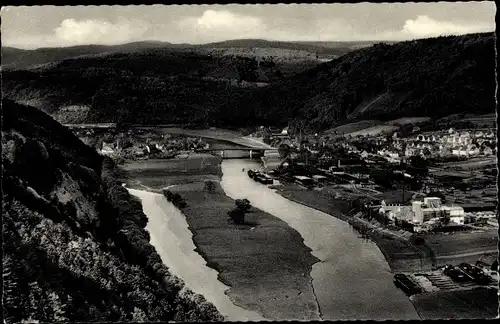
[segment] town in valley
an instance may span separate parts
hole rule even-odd
[[[2,187],[4,315],[8,322],[24,323],[89,321],[158,322],[491,319],[498,317],[498,155],[493,1],[462,3],[408,3],[208,5],[190,6],[161,5],[74,7],[2,7]]]

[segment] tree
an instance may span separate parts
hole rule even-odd
[[[228,216],[232,219],[234,223],[239,224],[243,224],[245,220],[245,213],[251,208],[250,201],[247,199],[237,199],[235,202],[236,208],[228,212]]]
[[[213,181],[207,180],[209,181],[205,181],[204,190],[209,193],[213,193],[215,190],[215,185]]]
[[[244,212],[247,212],[251,207],[250,201],[247,199],[236,199],[235,204],[237,208]]]
[[[491,270],[496,271],[498,271],[498,259],[496,259],[491,266]]]

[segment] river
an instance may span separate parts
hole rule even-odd
[[[250,200],[252,205],[281,219],[299,232],[302,236],[306,245],[312,249],[312,254],[322,261],[313,265],[311,274],[313,285],[323,320],[398,320],[419,319],[417,312],[406,295],[393,284],[393,275],[383,255],[374,242],[360,239],[357,233],[345,222],[319,211],[288,200],[265,186],[250,179],[241,169],[260,168],[260,163],[248,160],[223,160],[222,165],[223,176],[221,184],[227,195],[233,199],[246,198]]]
[[[160,194],[140,190],[128,189],[131,194],[141,199],[143,210],[148,218],[148,223],[146,228],[150,234],[150,241],[157,251],[164,264],[168,266],[170,272],[183,280],[188,288],[202,295],[209,301],[213,303],[226,320],[233,321],[256,321],[265,319],[255,312],[246,310],[233,304],[225,292],[229,288],[217,279],[218,274],[216,270],[208,267],[205,260],[195,251],[195,246],[192,239],[192,234],[188,227],[187,222],[183,214]]]

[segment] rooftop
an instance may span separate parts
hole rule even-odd
[[[296,179],[301,180],[311,180],[311,178],[304,176],[295,176]]]

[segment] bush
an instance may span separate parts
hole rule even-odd
[[[209,193],[213,193],[215,190],[215,185],[213,181],[207,180],[204,185],[204,190]]]
[[[173,202],[171,203],[178,208],[181,209],[185,208],[188,206],[183,197],[178,193],[173,193],[170,191],[165,189],[164,191],[163,189],[163,194],[169,202]]]
[[[250,201],[247,199],[236,199],[235,204],[237,208],[244,212],[246,212],[251,208]]]
[[[242,224],[244,223],[245,213],[244,211],[238,208],[236,208],[228,212],[228,215],[231,220],[236,224]]]

